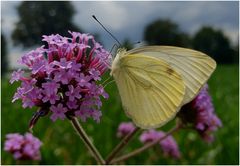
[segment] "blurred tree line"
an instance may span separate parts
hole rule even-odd
[[[15,28],[12,34],[12,38],[15,45],[22,45],[26,47],[32,46],[37,44],[41,44],[42,35],[49,35],[57,33],[63,35],[69,35],[67,30],[78,31],[83,31],[72,22],[73,15],[74,17],[75,12],[74,8],[70,2],[66,1],[24,1],[17,7],[17,11],[19,15],[19,20],[16,24]]]
[[[15,45],[20,45],[24,47],[28,47],[42,44],[41,40],[43,35],[57,34],[56,33],[67,36],[69,35],[67,31],[69,30],[82,32],[83,30],[72,22],[73,17],[75,12],[74,7],[69,1],[24,1],[16,8],[19,15],[19,19],[12,34],[12,38]],[[207,26],[200,28],[192,37],[180,30],[178,25],[170,20],[166,19],[160,19],[151,23],[145,27],[144,36],[144,40],[150,45],[168,45],[192,48],[203,52],[214,58],[219,63],[223,64],[238,63],[239,54],[238,45],[234,46],[231,45],[229,39],[224,35],[223,31]],[[6,42],[4,36],[1,35],[1,70],[2,76],[7,71]],[[131,43],[128,39],[124,39],[123,45],[130,49],[133,47]]]
[[[149,44],[154,45],[168,45],[184,47],[192,48],[203,52],[207,54],[213,58],[217,61],[217,63],[223,64],[238,63],[239,54],[238,45],[232,46],[229,39],[224,35],[223,31],[214,28],[209,26],[204,26],[199,29],[193,36],[189,36],[187,33],[181,32],[177,24],[169,20],[163,20],[159,19],[148,25],[145,29],[144,34],[144,38]]]
[[[7,56],[7,47],[6,40],[3,34],[1,34],[1,75],[4,76],[7,71],[8,67],[8,60],[6,56]]]

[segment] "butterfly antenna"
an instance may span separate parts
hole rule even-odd
[[[114,80],[112,80],[108,82],[104,85],[103,84],[103,88],[107,88],[105,87],[112,83],[116,81]]]
[[[96,21],[100,24],[107,33],[110,34],[111,37],[116,41],[117,41],[117,42],[121,48],[122,46],[122,45],[119,41],[111,32],[107,30],[101,22],[97,19],[95,15],[92,15],[92,16],[95,20]]]

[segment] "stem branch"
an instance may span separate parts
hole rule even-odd
[[[85,145],[94,157],[98,163],[99,164],[104,165],[105,163],[105,162],[101,155],[98,151],[97,149],[90,140],[90,139],[78,121],[75,117],[71,117],[71,122],[74,128],[77,132],[80,137],[84,143]]]
[[[133,131],[126,135],[122,140],[112,151],[108,156],[106,160],[106,163],[104,164],[108,164],[111,163],[112,159],[125,147],[130,140],[135,134],[136,132],[140,130],[139,126],[138,128],[137,126]]]
[[[122,161],[123,161],[140,153],[150,148],[161,141],[166,138],[170,135],[177,131],[180,127],[181,126],[177,126],[173,128],[166,133],[166,135],[160,138],[159,139],[152,142],[146,144],[140,148],[137,149],[125,155],[124,155],[112,160],[113,161],[109,163],[111,164],[116,163]]]

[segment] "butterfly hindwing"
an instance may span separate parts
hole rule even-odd
[[[132,118],[136,125],[144,129],[160,127],[174,117],[179,109],[185,94],[185,88],[184,83],[180,74],[173,69],[170,65],[162,60],[152,57],[147,56],[140,54],[133,54],[131,55],[123,56],[119,58],[119,62],[120,66],[113,74],[115,80],[117,84],[121,98],[124,109],[129,117]]]
[[[184,83],[186,87],[186,92],[182,105],[183,105],[191,101],[198,93],[204,84],[206,83],[210,76],[212,74],[216,67],[216,62],[211,58],[205,54],[201,52],[189,49],[182,48],[178,47],[168,46],[144,46],[146,47],[142,47],[128,51],[125,56],[137,54],[142,54],[160,59],[169,63],[171,67],[179,73],[180,73],[183,79]]]

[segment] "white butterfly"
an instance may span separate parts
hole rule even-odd
[[[189,102],[197,95],[201,88],[206,82],[215,69],[216,67],[216,62],[211,58],[205,54],[198,51],[178,47],[166,46],[145,46],[127,51],[124,49],[119,49],[118,53],[113,61],[111,68],[111,74],[115,80],[120,94],[123,106],[126,113],[134,122],[138,126],[145,129],[160,127],[175,117],[176,113],[180,110],[181,106]]]

